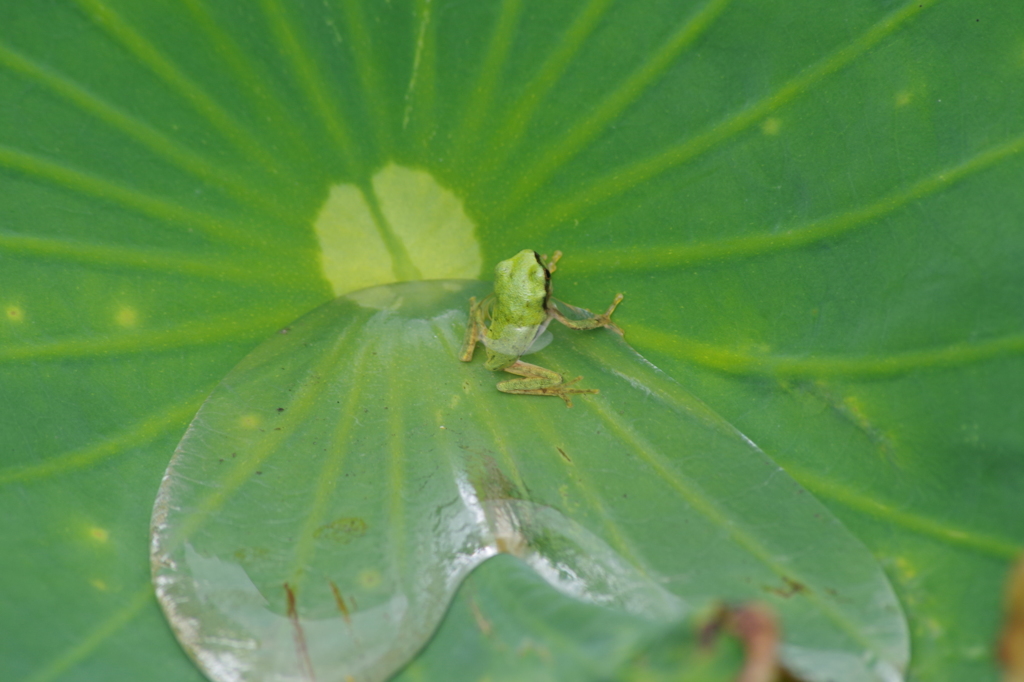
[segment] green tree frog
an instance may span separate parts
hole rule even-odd
[[[459,360],[471,362],[478,340],[485,345],[487,357],[484,367],[495,372],[501,370],[523,377],[499,382],[496,387],[503,392],[514,394],[559,396],[572,408],[571,394],[598,393],[597,389],[578,388],[574,386],[583,377],[567,380],[559,373],[539,366],[523,362],[520,357],[529,351],[553,319],[572,329],[585,330],[606,327],[622,335],[622,330],[611,322],[611,315],[624,296],[618,293],[604,314],[580,320],[567,319],[556,307],[551,296],[551,277],[562,254],[557,250],[550,260],[527,248],[506,261],[501,261],[495,268],[494,292],[479,302],[471,297],[468,325]]]

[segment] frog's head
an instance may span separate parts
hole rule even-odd
[[[506,304],[527,306],[539,304],[541,308],[545,307],[550,293],[550,274],[544,266],[538,253],[526,248],[511,258],[498,263],[495,269],[495,293],[499,300],[504,300]]]

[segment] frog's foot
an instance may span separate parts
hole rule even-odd
[[[570,381],[553,386],[529,389],[515,388],[507,388],[500,385],[497,387],[503,392],[521,395],[535,395],[556,396],[561,398],[569,409],[573,406],[571,394],[595,394],[599,393],[599,389],[572,388],[571,385],[576,383],[582,379],[582,377],[578,377]]]
[[[611,321],[611,316],[617,307],[624,298],[624,294],[620,293],[615,296],[613,301],[606,311],[594,318],[595,323],[595,327],[600,326],[608,328],[622,335],[624,332]]]
[[[600,393],[598,389],[569,388],[570,386],[577,383],[582,380],[583,376],[579,376],[569,381],[565,381],[557,386],[553,387],[556,391],[554,394],[562,398],[568,408],[572,408],[571,394],[595,394]]]
[[[551,316],[562,324],[572,329],[579,330],[589,330],[603,327],[611,330],[623,336],[623,331],[611,321],[611,316],[624,297],[622,293],[617,294],[609,308],[602,314],[577,320],[572,320],[565,317],[557,308],[553,307],[549,308],[549,312]]]
[[[551,259],[549,261],[546,255],[541,255],[541,263],[549,273],[549,275],[554,273],[557,269],[557,263],[562,256],[562,252],[560,250],[556,250],[552,255]]]
[[[524,377],[520,379],[512,379],[498,383],[497,387],[501,392],[520,395],[548,395],[561,397],[568,407],[572,407],[571,394],[597,394],[599,389],[589,389],[577,388],[572,386],[580,381],[581,377],[566,381],[559,373],[531,364],[518,361],[504,370]]]

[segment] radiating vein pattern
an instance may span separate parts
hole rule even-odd
[[[764,119],[767,115],[806,93],[815,85],[844,68],[937,0],[929,0],[924,2],[911,2],[876,24],[858,38],[804,71],[766,97],[684,142],[676,145],[653,157],[633,162],[624,167],[617,168],[528,220],[522,228],[530,234],[543,234],[571,216],[592,210],[593,206],[618,196],[714,148]],[[561,163],[553,161],[544,178]],[[538,183],[529,178],[524,181]]]
[[[285,135],[288,142],[283,148],[274,149],[276,153],[284,153],[289,155],[291,167],[300,167],[314,155],[314,146],[295,111],[278,91],[268,92],[268,79],[264,69],[253,56],[242,47],[231,33],[213,19],[203,0],[185,0],[185,4],[198,26],[207,36],[210,43],[216,47],[217,54],[227,62],[229,70],[241,84],[250,104],[264,114],[262,118],[273,122],[277,130]]]
[[[76,0],[88,16],[146,65],[186,102],[209,120],[212,125],[244,155],[250,157],[264,169],[276,167],[275,157],[263,145],[261,140],[243,126],[235,116],[220,104],[196,82],[180,70],[174,62],[134,28],[131,24],[101,0]]]
[[[651,58],[631,75],[622,86],[607,96],[587,119],[573,128],[572,132],[546,152],[545,156],[522,174],[522,178],[512,189],[504,204],[494,210],[500,216],[507,215],[549,179],[553,173],[589,143],[629,106],[642,96],[643,92],[654,83],[680,54],[708,29],[731,0],[710,0],[696,15],[686,20]]]
[[[87,172],[76,170],[56,161],[46,159],[0,145],[0,166],[28,176],[46,181],[60,188],[70,190],[159,220],[171,229],[194,228],[214,240],[237,245],[248,245],[253,241],[246,226],[159,198]]]
[[[1012,0],[963,7],[934,0],[766,3],[719,0],[462,1],[458,0],[187,0],[177,3],[76,0],[0,9],[0,13],[0,394],[6,417],[0,440],[39,456],[0,469],[10,529],[29,529],[0,549],[11,574],[55,578],[60,566],[99,566],[74,542],[55,542],[39,509],[62,519],[61,493],[137,505],[156,478],[140,456],[195,416],[163,481],[153,520],[152,567],[161,604],[184,647],[214,680],[381,681],[404,666],[434,633],[461,582],[485,560],[511,556],[575,601],[673,628],[715,600],[768,601],[785,624],[785,660],[797,677],[820,682],[901,680],[909,657],[905,617],[877,560],[799,485],[856,518],[996,564],[1019,553],[1009,513],[955,525],[912,500],[831,474],[837,433],[854,433],[868,462],[909,445],[903,429],[927,432],[928,463],[970,492],[972,466],[988,466],[1018,442],[1012,391],[1024,344],[1019,322],[1022,125],[1020,7]],[[510,243],[569,253],[580,291],[613,276],[627,294],[628,339],[682,374],[695,367],[720,385],[718,407],[756,383],[770,397],[789,390],[832,418],[788,421],[755,400],[739,409],[763,414],[748,436],[606,333],[560,334],[536,361],[600,391],[566,409],[557,399],[500,394],[493,372],[456,361],[468,297],[486,290],[448,277],[474,277]],[[31,672],[31,682],[130,669],[111,644],[149,602],[137,578],[95,614],[69,600],[59,623],[31,589],[0,616],[13,648],[43,652],[52,632],[83,625]],[[830,380],[863,380],[881,393],[897,382],[929,417],[865,411],[830,394]],[[564,635],[532,613],[521,635],[588,666]],[[923,633],[955,640],[956,627],[908,598]],[[219,384],[209,369],[271,337]],[[763,453],[754,442],[783,430],[788,451]],[[153,394],[144,405],[102,396],[141,387]],[[334,294],[347,296],[282,329],[282,325]],[[1002,374],[1008,398],[995,405],[990,376]],[[475,610],[474,621],[490,642],[492,612]],[[926,395],[930,380],[963,391]],[[110,492],[91,481],[126,473]],[[43,444],[59,428],[73,447]],[[436,280],[354,292],[372,284]]]
[[[212,677],[226,667],[246,681],[301,674],[325,682],[385,679],[411,657],[435,631],[460,582],[472,569],[496,554],[514,555],[559,590],[575,599],[662,624],[674,623],[717,599],[765,599],[794,583],[801,588],[773,602],[789,627],[790,662],[797,670],[833,656],[861,660],[849,680],[897,674],[906,665],[906,629],[897,603],[879,567],[834,519],[736,430],[638,357],[614,333],[588,333],[543,350],[545,365],[581,374],[601,395],[582,397],[571,411],[556,399],[500,394],[490,371],[456,361],[469,293],[482,294],[479,284],[439,281],[377,287],[343,297],[314,311],[256,350],[229,375],[200,410],[168,469],[154,513],[153,570],[159,598],[182,642]]]
[[[350,37],[351,53],[356,65],[357,74],[364,93],[366,106],[374,123],[373,132],[380,155],[387,159],[394,151],[394,147],[392,122],[393,118],[392,106],[385,94],[381,76],[382,70],[377,61],[369,24],[363,7],[359,0],[342,0],[341,4],[344,11],[344,23]]]
[[[571,25],[553,53],[545,60],[535,77],[526,85],[522,94],[506,114],[498,116],[498,120],[503,121],[490,136],[491,153],[478,155],[477,159],[469,161],[471,170],[467,175],[477,183],[482,181],[479,175],[484,172],[490,178],[494,170],[502,168],[509,155],[521,144],[521,138],[533,119],[541,102],[562,77],[569,65],[615,0],[590,0]]]
[[[805,486],[823,499],[836,501],[889,524],[898,525],[915,533],[934,538],[943,543],[965,547],[971,551],[1006,560],[1017,558],[1024,548],[1020,542],[1004,537],[994,536],[955,525],[951,520],[927,517],[904,509],[900,504],[881,499],[863,491],[859,491],[813,472],[790,466],[789,472]]]
[[[266,281],[267,273],[254,273],[251,266],[233,265],[222,259],[200,258],[188,253],[174,253],[153,249],[107,245],[0,232],[0,247],[5,253],[34,257],[47,262],[65,262],[108,270],[118,270],[129,269],[164,275],[186,275],[192,277],[254,284],[260,281]]]
[[[413,35],[414,48],[410,79],[406,90],[402,123],[403,132],[412,132],[414,137],[422,146],[434,131],[434,116],[436,104],[436,32],[434,16],[434,4],[429,0],[416,0],[414,11],[417,32]]]
[[[586,254],[581,270],[599,270],[615,267],[621,269],[636,267],[644,269],[670,268],[703,263],[718,263],[729,260],[755,257],[797,248],[838,238],[853,230],[875,224],[883,218],[920,200],[1001,163],[1018,158],[1024,151],[1024,134],[983,150],[961,163],[944,169],[862,207],[858,207],[803,225],[698,244],[682,244],[669,247],[640,247],[630,252],[626,259],[623,254],[594,251]]]
[[[468,91],[464,108],[465,113],[459,130],[456,134],[456,146],[452,153],[456,163],[460,163],[470,147],[476,142],[497,87],[501,68],[508,59],[513,37],[522,9],[523,4],[521,0],[504,0],[501,4],[500,16],[489,46],[481,65],[478,83]]]
[[[336,152],[341,156],[349,173],[357,176],[361,168],[361,161],[356,151],[350,126],[325,80],[322,65],[309,56],[302,37],[290,16],[289,9],[276,0],[261,0],[260,5],[266,15],[283,54],[290,63],[309,101],[313,106],[321,122],[335,145]]]
[[[114,636],[136,618],[146,606],[152,604],[152,592],[149,585],[145,585],[128,599],[125,604],[110,617],[96,623],[94,628],[74,646],[64,651],[61,655],[50,661],[27,679],[26,682],[51,682],[58,679],[78,663],[87,658],[100,646]]]
[[[294,217],[265,195],[256,191],[242,178],[235,176],[234,171],[215,167],[209,159],[183,146],[177,141],[64,77],[0,44],[0,64],[36,82],[41,83],[86,112],[141,143],[158,156],[162,156],[173,164],[209,184],[222,187],[227,194],[244,204],[254,203],[273,213],[286,223]]]
[[[648,347],[681,359],[728,373],[785,377],[848,377],[853,378],[890,377],[917,371],[937,370],[968,365],[1005,357],[1018,357],[1024,355],[1024,334],[1011,334],[990,339],[960,342],[943,347],[930,348],[882,355],[847,356],[818,354],[799,357],[780,355],[756,355],[683,338],[653,329],[637,326],[635,331]]]
[[[53,360],[87,357],[112,357],[179,348],[209,346],[240,339],[265,337],[268,332],[280,327],[281,321],[286,321],[290,312],[267,313],[263,308],[256,311],[249,311],[249,317],[222,318],[217,320],[192,321],[170,328],[151,329],[132,332],[120,331],[107,335],[97,335],[46,341],[38,340],[20,345],[0,345],[0,362],[17,362]],[[240,319],[247,320],[241,324]]]
[[[148,418],[119,434],[103,439],[99,442],[56,455],[36,464],[20,466],[10,466],[0,469],[0,485],[16,482],[50,478],[93,466],[107,459],[127,453],[176,428],[182,428],[192,415],[208,391],[204,391],[175,405],[166,406]]]

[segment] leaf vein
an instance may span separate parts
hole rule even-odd
[[[847,66],[923,10],[939,0],[914,0],[874,25],[859,37],[796,76],[773,93],[751,106],[716,124],[702,133],[653,157],[635,162],[592,181],[574,194],[525,222],[521,228],[525,233],[539,236],[559,223],[588,212],[596,205],[621,195],[639,185],[700,155],[735,136],[766,116],[805,93],[813,86]]]

